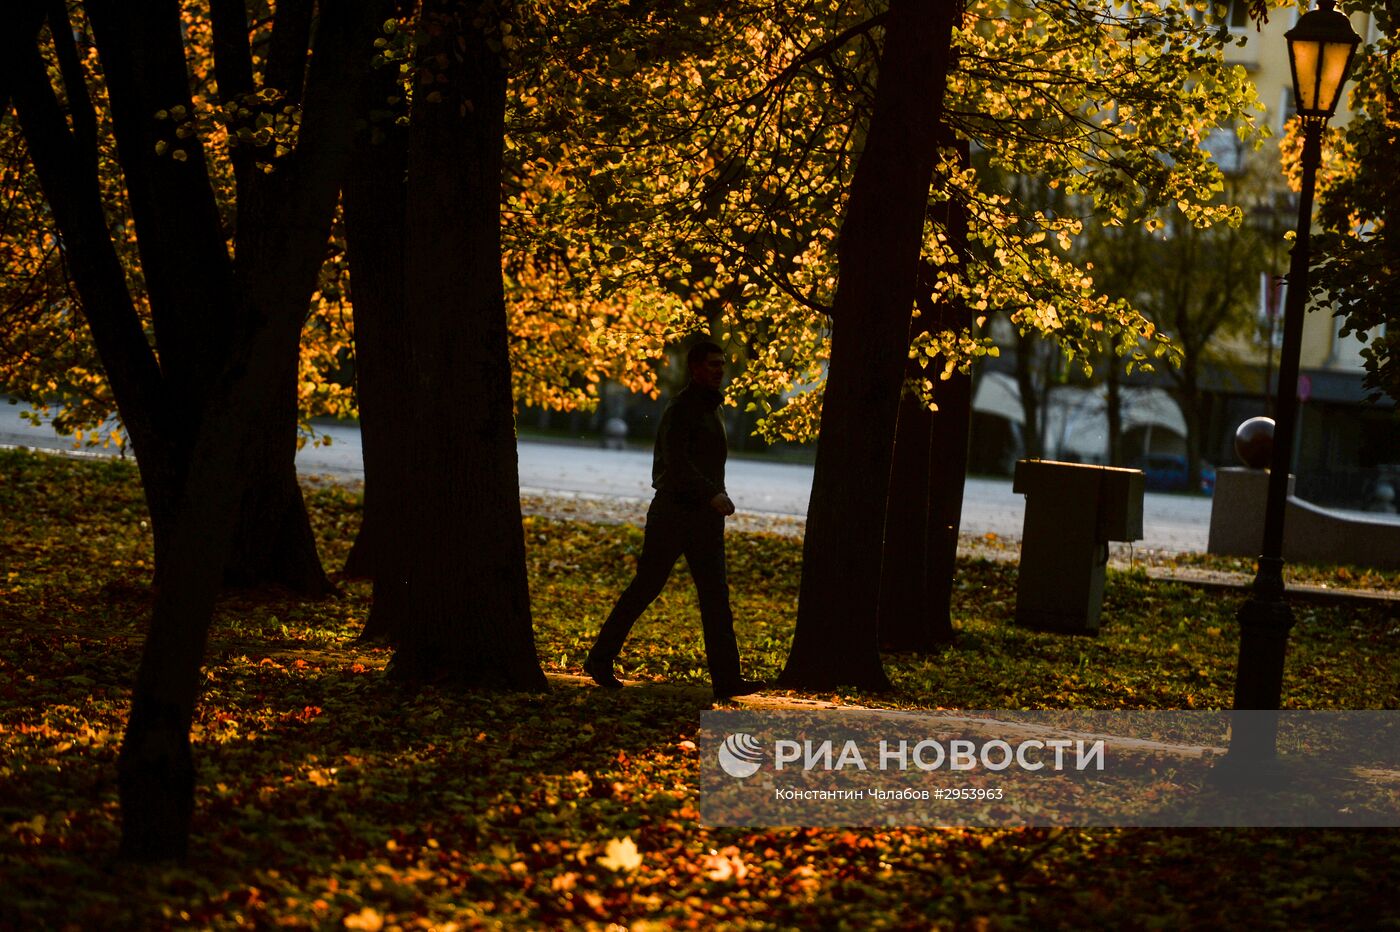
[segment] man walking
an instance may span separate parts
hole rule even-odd
[[[678,557],[684,554],[697,589],[707,659],[716,698],[750,694],[763,688],[764,683],[742,679],[729,599],[723,540],[724,518],[736,511],[724,488],[724,475],[727,445],[723,421],[719,414],[725,359],[722,349],[712,342],[700,342],[686,354],[690,383],[668,404],[661,419],[655,443],[652,486],[657,490],[647,515],[643,548],[633,581],[620,596],[582,667],[600,687],[622,687],[611,667],[635,621],[661,592]]]

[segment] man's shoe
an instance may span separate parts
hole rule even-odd
[[[583,670],[598,686],[611,689],[623,688],[624,684],[613,674],[611,662],[601,662],[587,657],[583,664]]]
[[[734,684],[726,687],[716,687],[714,693],[715,699],[723,699],[753,694],[766,688],[766,683],[762,681],[741,680]]]

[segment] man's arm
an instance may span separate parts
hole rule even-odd
[[[698,426],[698,412],[692,408],[678,405],[672,408],[668,428],[664,433],[662,452],[666,475],[675,492],[698,501],[705,501],[724,514],[733,514],[733,505],[729,500],[722,485],[718,485],[706,477],[695,462],[692,453],[692,441]],[[727,511],[720,506],[727,502]],[[721,497],[724,503],[716,503]]]

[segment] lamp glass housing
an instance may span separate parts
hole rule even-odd
[[[1330,118],[1334,113],[1356,49],[1361,41],[1346,16],[1335,9],[1334,0],[1320,0],[1319,8],[1302,15],[1295,27],[1286,34],[1293,79],[1296,111],[1302,116]]]

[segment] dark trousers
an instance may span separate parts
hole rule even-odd
[[[589,657],[609,663],[618,655],[633,624],[662,591],[678,558],[684,554],[697,590],[707,659],[712,682],[718,688],[740,682],[740,665],[730,606],[724,548],[724,517],[707,505],[682,504],[670,493],[658,492],[648,510],[643,547],[634,579],[620,597],[601,630]]]

